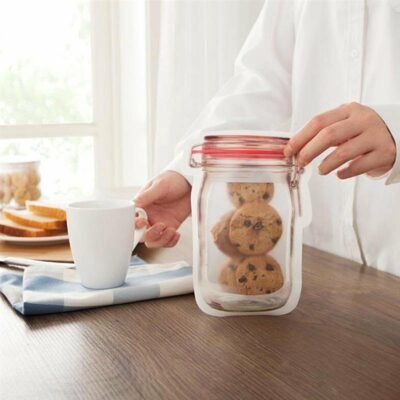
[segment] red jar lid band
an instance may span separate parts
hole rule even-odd
[[[203,158],[203,162],[207,163],[219,160],[228,159],[235,159],[240,160],[257,159],[257,164],[261,160],[282,160],[286,159],[283,150],[290,138],[264,135],[245,135],[247,134],[235,135],[227,133],[225,134],[208,135],[204,137],[204,142],[192,147],[192,161],[194,166],[199,165],[199,157]]]
[[[200,147],[192,149],[192,154],[197,154],[208,155],[213,156],[219,158],[231,158],[235,157],[242,158],[262,158],[281,159],[285,157],[282,149],[262,149],[240,148],[212,148],[205,146]]]

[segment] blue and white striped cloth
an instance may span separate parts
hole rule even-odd
[[[185,261],[166,264],[146,264],[139,257],[133,257],[126,281],[122,286],[113,289],[97,290],[91,290],[83,287],[79,282],[79,278],[76,269],[72,267],[55,263],[47,263],[43,265],[34,265],[27,267],[22,271],[0,268],[0,291],[17,311],[25,315],[56,313],[145,300],[185,294],[193,292],[192,279],[192,269]]]

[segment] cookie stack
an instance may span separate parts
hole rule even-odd
[[[37,170],[33,167],[28,167],[18,172],[0,174],[0,203],[7,204],[14,198],[15,202],[20,206],[25,206],[27,200],[36,200],[40,198],[41,194],[39,187],[40,180],[40,176]]]
[[[280,265],[274,258],[267,254],[276,245],[282,234],[282,220],[279,214],[269,203],[273,196],[274,190],[274,183],[228,183],[227,186],[230,199],[236,208],[223,216],[211,230],[214,242],[220,251],[230,257],[222,267],[219,277],[219,282],[227,287],[231,291],[249,295],[256,295],[273,293],[283,286],[283,277]]]

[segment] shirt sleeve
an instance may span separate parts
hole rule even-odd
[[[393,166],[391,170],[379,178],[386,178],[385,184],[388,185],[400,182],[400,116],[400,104],[390,104],[386,105],[378,105],[372,107],[379,115],[383,120],[388,128],[395,142],[396,148],[396,158]]]
[[[291,77],[294,43],[294,2],[290,0],[267,0],[256,22],[244,44],[235,62],[234,75],[208,104],[189,130],[189,134],[178,144],[174,160],[165,169],[179,172],[191,182],[193,173],[189,165],[190,151],[192,146],[201,143],[206,132],[211,132],[231,130],[286,130],[290,129],[291,109]]]

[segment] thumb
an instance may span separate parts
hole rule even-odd
[[[136,195],[135,200],[135,202],[138,207],[142,207],[143,208],[153,203],[158,200],[162,196],[162,192],[160,189],[160,185],[154,183],[149,187]]]

